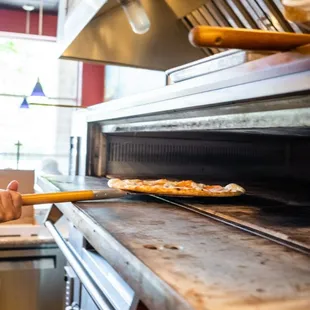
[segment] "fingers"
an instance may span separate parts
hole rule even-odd
[[[21,195],[17,192],[7,190],[3,190],[1,191],[0,192],[0,222],[3,222],[18,219],[21,215],[21,210],[22,200]]]
[[[15,208],[12,201],[11,195],[9,191],[2,190],[0,193],[0,213],[1,221],[8,221],[14,218],[14,214]]]
[[[20,193],[17,193],[19,185],[18,181],[14,180],[10,182],[7,188],[10,192],[13,204],[13,205],[17,210],[17,214],[18,218],[19,218],[21,214],[21,210],[22,200]]]
[[[10,192],[11,196],[14,208],[15,208],[15,219],[16,219],[20,218],[21,214],[22,200],[21,194],[19,192],[11,191]]]
[[[14,180],[14,181],[10,182],[8,186],[7,185],[7,190],[1,190],[0,193],[0,222],[3,222],[13,220],[20,218],[21,214],[21,210],[22,200],[20,193],[17,192],[18,188],[18,182]]]
[[[11,181],[7,187],[8,190],[14,191],[18,191],[18,188],[19,184],[16,180],[12,180],[14,181]]]

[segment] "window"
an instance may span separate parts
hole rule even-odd
[[[21,39],[0,37],[0,168],[17,168],[17,142],[20,141],[20,160],[19,169],[38,169],[43,158],[52,158],[56,160],[62,173],[67,173],[70,147],[70,135],[72,115],[75,109],[55,107],[48,107],[32,106],[28,109],[19,109],[24,95],[29,96],[39,77],[45,93],[49,98],[49,103],[67,105],[77,105],[79,63],[74,61],[62,60],[57,59],[57,47],[55,42],[25,39]]]

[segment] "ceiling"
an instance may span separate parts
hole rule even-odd
[[[41,0],[0,0],[0,8],[23,9],[22,8],[22,6],[26,4],[34,6],[37,11],[39,9]],[[47,11],[56,13],[58,10],[58,6],[59,0],[44,0],[43,3],[43,7],[44,11]]]

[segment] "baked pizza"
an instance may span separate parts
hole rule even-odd
[[[241,186],[232,183],[225,186],[215,185],[208,185],[196,182],[189,180],[177,181],[173,181],[165,179],[153,180],[128,179],[124,180],[118,179],[110,179],[108,182],[108,186],[114,188],[122,190],[136,192],[152,194],[158,195],[179,196],[185,196],[192,197],[190,196],[203,197],[229,197],[242,195],[245,191]]]

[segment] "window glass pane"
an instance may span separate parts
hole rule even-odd
[[[57,59],[55,42],[24,39],[0,38],[0,169],[7,168],[17,169],[17,144],[20,140],[20,169],[38,169],[43,159],[52,158],[56,160],[62,173],[67,173],[68,165],[70,134],[72,114],[76,109],[52,107],[31,106],[27,109],[19,109],[24,95],[30,95],[39,76],[45,94],[50,98],[49,103],[55,104],[76,105],[77,101],[78,79],[79,66],[78,62]]]

